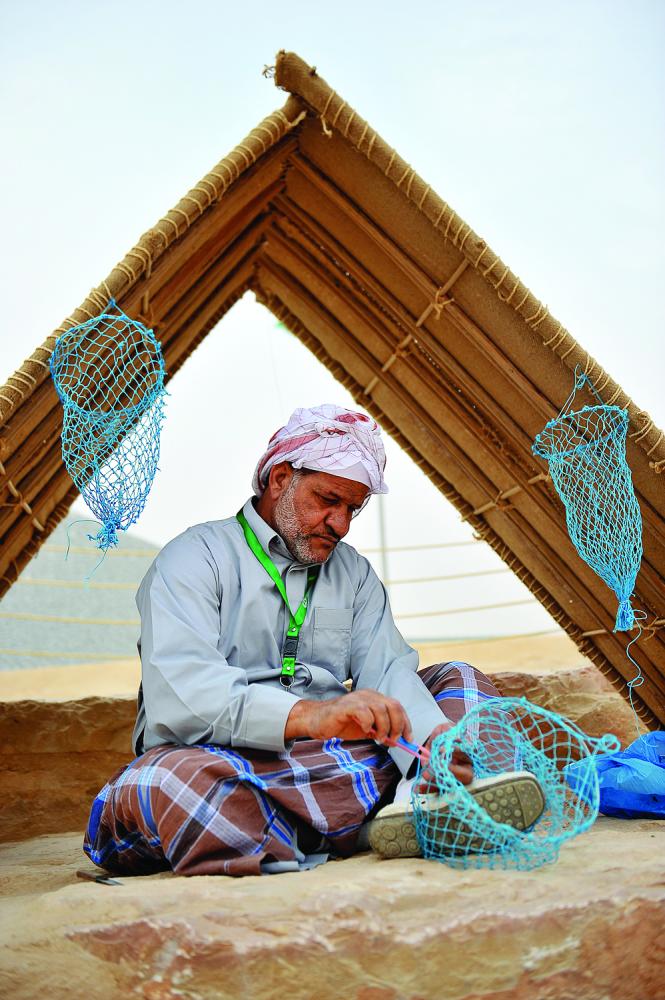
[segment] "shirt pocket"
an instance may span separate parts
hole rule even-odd
[[[314,608],[313,637],[313,664],[329,670],[340,680],[345,680],[350,674],[351,641],[353,618],[353,609],[338,609]]]

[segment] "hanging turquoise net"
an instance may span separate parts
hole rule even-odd
[[[477,704],[455,726],[433,740],[429,764],[421,764],[411,799],[417,835],[423,856],[459,868],[496,868],[528,870],[556,860],[562,843],[586,830],[598,815],[599,785],[594,759],[598,753],[614,751],[620,746],[617,738],[609,734],[597,740],[586,736],[573,722],[531,703],[526,699],[494,698]],[[472,786],[461,785],[449,769],[457,750],[470,757],[476,781],[494,776],[506,778],[507,773],[521,772],[533,786],[532,775],[540,785],[538,817],[530,826],[519,828],[522,810],[495,809],[501,786],[479,796]],[[423,773],[434,778],[439,797],[415,792]],[[578,761],[573,790],[562,769]]]
[[[630,600],[642,557],[642,521],[625,452],[628,418],[627,412],[619,407],[604,404],[598,395],[600,405],[586,406],[576,411],[564,412],[571,403],[575,393],[586,382],[595,390],[587,376],[576,374],[574,390],[557,418],[549,422],[534,441],[533,453],[548,460],[550,476],[564,504],[569,535],[581,557],[616,594],[619,602],[614,631],[631,630],[635,619]]]
[[[102,526],[94,540],[103,551],[117,544],[117,531],[126,529],[138,519],[145,505],[157,468],[165,394],[164,383],[165,371],[161,347],[151,330],[130,318],[111,300],[106,310],[98,316],[68,330],[59,337],[50,360],[50,368],[58,395],[63,405],[62,454],[67,469],[89,507]]]

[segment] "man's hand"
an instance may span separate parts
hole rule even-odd
[[[455,778],[463,784],[470,784],[473,780],[474,775],[471,760],[464,752],[454,749],[449,769]],[[424,765],[421,771],[421,779],[418,785],[417,791],[424,793],[436,792],[439,790],[434,775],[427,765]],[[425,744],[426,749],[431,750],[434,739],[451,728],[453,723],[446,722],[438,726],[433,730]]]
[[[349,740],[361,740],[369,738],[382,742],[403,736],[409,741],[412,737],[410,723],[404,708],[397,700],[369,689],[363,689],[329,700],[299,700],[290,712],[285,729],[285,740],[303,737],[322,739],[337,738]]]

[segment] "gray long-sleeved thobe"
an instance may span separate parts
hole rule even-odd
[[[136,600],[141,617],[142,692],[134,735],[134,745],[145,750],[164,743],[210,743],[275,751],[285,750],[284,728],[296,698],[325,699],[348,694],[342,682],[352,677],[353,688],[370,688],[399,700],[409,715],[415,740],[422,743],[442,720],[440,708],[417,675],[418,653],[403,640],[393,621],[386,592],[366,558],[341,541],[321,567],[300,634],[294,682],[288,692],[280,684],[282,647],[289,616],[277,588],[248,546],[236,517],[193,526],[164,546],[139,586]],[[296,609],[304,597],[308,567],[295,560],[278,534],[257,513],[250,499],[242,509],[254,532],[283,577],[291,608]],[[404,775],[414,759],[395,747],[389,752]]]

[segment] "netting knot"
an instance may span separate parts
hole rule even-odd
[[[91,534],[87,536],[89,540],[96,542],[98,548],[102,550],[106,550],[111,547],[117,547],[118,543],[118,538],[117,531],[119,524],[110,522],[103,525],[99,532],[95,535]]]
[[[623,631],[628,631],[632,629],[634,625],[634,614],[630,599],[620,601],[618,607],[614,632]]]

